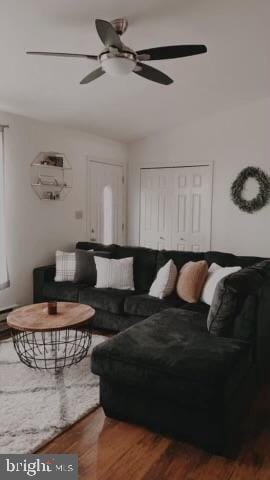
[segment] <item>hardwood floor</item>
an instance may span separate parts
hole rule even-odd
[[[41,450],[39,453],[78,453],[79,459],[79,480],[208,480],[270,480],[270,442],[269,417],[270,395],[267,391],[258,403],[248,427],[246,442],[237,460],[230,460],[220,457],[210,455],[189,445],[175,441],[148,431],[143,428],[109,419],[104,416],[103,410],[99,408],[72,427]]]

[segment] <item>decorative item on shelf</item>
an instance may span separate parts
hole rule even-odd
[[[270,199],[270,178],[262,169],[254,167],[245,167],[239,174],[233,183],[231,187],[231,197],[233,202],[238,206],[240,210],[251,214],[261,209],[269,203]],[[243,198],[243,193],[246,183],[249,178],[253,178],[257,181],[259,188],[259,192],[253,199],[249,200]]]
[[[47,191],[43,193],[43,199],[50,200],[60,200],[60,194],[59,192],[55,192]]]
[[[48,314],[52,315],[56,315],[58,313],[57,310],[57,302],[55,301],[51,301],[49,302],[48,303]]]
[[[53,166],[63,168],[64,160],[65,159],[61,156],[53,155],[48,155],[47,160],[48,163],[46,164]]]
[[[49,152],[40,152],[31,164],[31,185],[37,196],[42,200],[63,200],[72,187],[72,168],[66,157],[63,153]]]
[[[42,185],[59,186],[59,182],[58,181],[54,176],[44,175],[39,175],[38,182],[39,185]]]
[[[64,157],[58,154],[59,155],[52,155],[48,154],[48,155],[44,157],[41,161],[41,165],[51,166],[56,167],[63,168],[64,164]]]

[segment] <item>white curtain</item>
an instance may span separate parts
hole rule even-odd
[[[0,291],[10,286],[7,264],[6,249],[6,236],[5,213],[5,156],[4,133],[4,127],[0,127]]]

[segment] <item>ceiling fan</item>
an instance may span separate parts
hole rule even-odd
[[[182,45],[166,46],[135,51],[124,45],[120,37],[127,29],[128,25],[128,21],[122,17],[111,22],[99,19],[95,21],[97,32],[105,47],[99,55],[95,55],[68,53],[27,51],[26,54],[64,57],[85,58],[99,62],[99,67],[82,79],[81,84],[87,84],[101,76],[107,73],[114,76],[121,75],[126,75],[132,72],[149,80],[165,85],[170,85],[173,81],[169,76],[157,69],[142,62],[156,60],[171,59],[206,53],[207,49],[205,45]]]

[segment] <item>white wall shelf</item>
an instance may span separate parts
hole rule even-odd
[[[31,164],[31,185],[37,196],[42,200],[56,201],[57,200],[63,200],[66,196],[72,187],[72,168],[67,159],[65,154],[56,152],[40,152]]]

